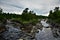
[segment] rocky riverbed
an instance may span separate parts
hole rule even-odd
[[[56,25],[56,23],[53,27],[53,24],[48,23],[50,24],[46,23],[47,22],[42,20],[41,24],[42,24],[43,28],[42,26],[42,30],[38,29],[39,32],[37,33],[36,34],[35,38],[36,36],[36,40],[60,40],[60,34],[59,29],[60,31],[60,26]],[[42,23],[42,22],[43,22],[44,23]],[[58,27],[57,28],[57,26],[58,26]]]
[[[34,40],[35,38],[35,34],[34,29],[35,31],[35,26],[30,23],[28,24],[22,24],[22,23],[15,20],[5,20],[5,25],[4,22],[0,24],[3,24],[1,25],[0,26],[1,30],[0,28],[0,40]],[[3,27],[3,25],[4,25],[4,26]]]
[[[60,24],[57,23],[49,19],[48,22],[51,26],[50,27],[52,31],[54,37],[59,38],[60,36]]]
[[[36,25],[31,24],[33,23],[25,24],[24,24],[18,21],[14,20],[5,20],[2,22],[0,22],[0,40],[60,40],[60,28],[47,23],[46,24],[47,21],[42,20],[37,23],[36,24]]]

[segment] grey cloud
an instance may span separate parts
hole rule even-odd
[[[54,7],[59,6],[60,6],[60,0],[0,0],[0,6],[1,6],[5,9],[3,10],[12,11],[10,10],[15,11],[17,11],[18,12],[22,10],[27,7],[31,10],[34,10],[32,11],[36,12],[37,15],[47,15],[49,11],[54,9]],[[3,6],[6,5],[5,7]],[[2,5],[3,4],[5,5]]]
[[[22,9],[24,8],[20,6],[12,3],[6,2],[2,1],[4,2],[1,2],[1,4],[9,5],[17,8],[22,8]]]

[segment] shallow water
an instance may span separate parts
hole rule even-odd
[[[36,33],[36,39],[39,40],[54,40],[54,38],[52,32],[50,28],[43,28],[43,30],[41,32],[39,29],[39,33]]]
[[[37,32],[35,37],[36,37],[36,40],[60,40],[60,38],[55,38],[55,37],[54,38],[52,32],[51,28],[46,28],[46,26],[44,26],[44,25],[47,25],[47,23],[43,21],[42,25],[43,24],[43,28],[42,31],[40,29],[38,29],[39,32],[38,33]],[[49,24],[48,25],[49,25]]]

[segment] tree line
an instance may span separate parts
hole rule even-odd
[[[21,15],[20,15],[13,13],[5,13],[4,14],[3,9],[0,8],[0,20],[3,19],[1,20],[6,19],[13,19],[18,20],[23,22],[24,21],[36,21],[41,18],[46,18],[46,16],[42,16],[41,15],[39,16],[35,14],[37,13],[34,13],[34,12],[30,10],[31,11],[27,11],[29,10],[29,8],[25,8],[23,11]]]
[[[0,20],[3,19],[1,20],[6,19],[15,19],[21,21],[37,21],[39,19],[44,18],[48,18],[56,22],[56,23],[60,23],[60,12],[59,7],[55,7],[55,9],[54,10],[50,10],[48,17],[46,16],[39,15],[39,16],[35,14],[37,13],[34,13],[34,12],[30,10],[31,11],[27,11],[29,10],[29,8],[25,8],[22,13],[23,14],[19,15],[14,13],[5,13],[4,14],[3,9],[0,8]]]
[[[60,12],[59,7],[55,7],[55,9],[54,10],[50,10],[48,18],[52,20],[56,23],[60,23]]]

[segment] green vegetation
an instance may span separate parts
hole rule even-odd
[[[22,15],[20,15],[13,13],[4,13],[2,9],[0,7],[0,20],[7,19],[12,19],[17,20],[23,23],[30,23],[30,22],[34,23],[38,22],[38,19],[45,18],[47,17],[45,16],[41,16],[35,15],[37,14],[32,11],[28,11],[29,9],[30,8],[25,8],[22,13]]]
[[[51,10],[50,9],[49,19],[53,20],[55,23],[60,23],[60,12],[59,7],[55,7],[54,12]]]
[[[25,8],[22,13],[23,14],[19,15],[14,13],[4,13],[2,9],[0,7],[0,20],[7,19],[12,19],[17,20],[23,23],[30,23],[30,22],[34,23],[38,22],[38,19],[47,18],[47,16],[43,16],[39,15],[41,16],[36,15],[36,13],[34,13],[34,12],[30,10],[31,11],[27,11],[29,10],[29,8]],[[60,12],[59,7],[55,7],[54,11],[50,10],[50,13],[48,17],[50,19],[57,23],[60,23]]]

